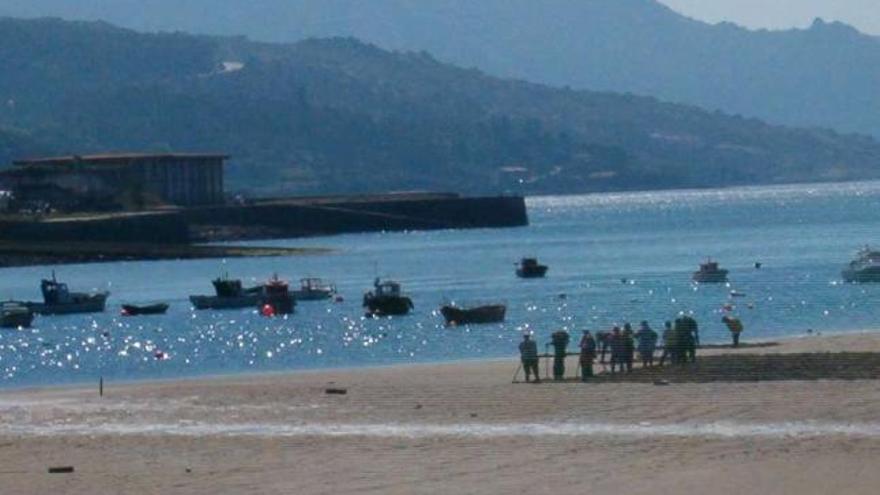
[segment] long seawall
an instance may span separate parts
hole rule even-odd
[[[183,244],[194,242],[287,238],[362,232],[515,227],[529,225],[524,197],[516,196],[480,197],[461,197],[449,194],[391,194],[378,196],[303,198],[266,200],[245,204],[184,209],[159,212],[106,214],[65,218],[0,220],[0,241],[57,243],[72,242],[143,243],[156,244]]]
[[[298,237],[362,232],[515,227],[529,225],[524,197],[484,197],[468,198],[439,196],[435,197],[409,196],[402,198],[386,196],[353,200],[308,200],[272,201],[243,206],[191,209],[184,212],[187,222],[194,226],[233,226],[254,228],[251,237]]]

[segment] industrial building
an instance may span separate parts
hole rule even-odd
[[[224,202],[224,183],[223,168],[228,156],[220,154],[176,153],[153,154],[121,153],[81,156],[77,155],[14,161],[14,168],[0,173],[0,186],[11,191],[17,203],[42,203],[61,210],[76,210],[137,209],[156,206],[196,206],[219,205]]]

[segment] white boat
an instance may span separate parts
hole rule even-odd
[[[301,286],[299,290],[291,291],[291,295],[298,301],[308,301],[323,300],[332,298],[337,292],[335,285],[325,282],[319,278],[305,278],[300,280]]]

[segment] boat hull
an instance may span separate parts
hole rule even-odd
[[[146,306],[126,305],[122,305],[123,313],[130,316],[147,315],[158,315],[165,314],[169,308],[169,304],[158,304]]]
[[[407,315],[413,308],[413,304],[410,298],[403,296],[398,297],[381,297],[365,298],[364,305],[368,315],[375,316],[398,316]]]
[[[521,278],[541,278],[545,277],[548,270],[548,266],[536,266],[538,267],[522,268],[518,268],[516,272],[517,276]]]
[[[235,297],[201,296],[196,295],[190,296],[190,300],[194,308],[198,310],[218,310],[231,309],[254,308],[260,303],[262,296],[258,294],[248,294]]]
[[[286,315],[295,313],[296,298],[291,295],[267,298],[261,299],[260,304],[261,311],[267,306],[271,307],[272,311],[271,315]]]
[[[502,305],[489,305],[473,308],[460,308],[452,306],[442,306],[441,313],[445,319],[447,324],[451,325],[474,324],[484,324],[499,323],[504,321],[506,313],[506,306]]]
[[[297,291],[292,291],[291,294],[297,301],[317,301],[326,300],[332,298],[335,292],[328,290],[329,291],[315,290],[299,290]]]
[[[40,303],[28,303],[27,306],[33,313],[44,315],[57,315],[105,312],[106,303],[109,293],[99,293],[90,295],[84,298],[71,302],[50,304]]]
[[[728,270],[719,270],[712,272],[706,272],[698,271],[694,273],[692,278],[694,282],[701,283],[726,283],[728,280]]]
[[[847,269],[842,272],[842,276],[845,282],[850,283],[880,283],[880,267],[871,267],[862,269],[854,270]]]
[[[30,328],[32,324],[34,316],[34,313],[25,307],[12,310],[5,310],[0,313],[0,328],[9,328],[13,329],[20,328]]]

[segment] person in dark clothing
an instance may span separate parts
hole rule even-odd
[[[634,335],[638,341],[637,349],[641,357],[643,369],[644,368],[652,367],[654,362],[654,354],[658,338],[657,334],[650,326],[647,321],[642,321],[638,332]]]
[[[595,338],[599,347],[600,359],[600,364],[606,364],[606,354],[610,349],[610,343],[611,333],[606,331],[600,331],[596,334]]]
[[[553,368],[554,380],[563,380],[565,373],[565,359],[567,352],[567,347],[570,341],[570,337],[568,333],[561,329],[560,331],[554,332],[551,337],[551,344],[554,349],[554,363]]]
[[[674,340],[674,333],[671,321],[665,321],[664,328],[662,335],[663,350],[659,362],[659,366],[663,367],[667,358],[669,358],[670,362],[674,362],[673,351],[675,345]]]
[[[693,336],[697,333],[697,322],[691,317],[686,315],[677,319],[675,323],[675,331],[678,355],[676,360],[678,364],[683,364],[696,361],[696,343]]]
[[[521,360],[525,375],[526,382],[530,382],[530,376],[534,373],[534,380],[536,383],[540,383],[538,360],[538,354],[537,343],[531,339],[529,334],[524,334],[523,340],[519,345],[519,349],[521,356]]]
[[[587,382],[593,375],[593,365],[596,355],[596,341],[588,330],[584,330],[582,338],[580,342],[580,361],[582,381]]]
[[[635,350],[635,343],[633,330],[628,322],[624,327],[623,335],[624,349],[624,363],[628,373],[632,372]]]
[[[619,367],[622,372],[625,360],[625,345],[623,336],[619,327],[615,326],[613,329],[609,339],[611,351],[611,372],[615,374],[617,367]]]

